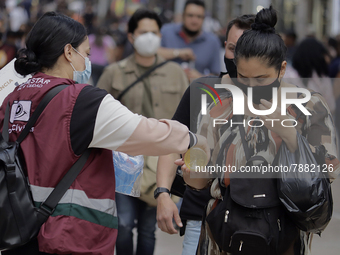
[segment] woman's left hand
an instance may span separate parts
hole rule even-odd
[[[275,111],[272,113],[273,114],[260,116],[261,120],[264,122],[264,126],[265,126],[270,130],[274,132],[282,138],[285,142],[288,148],[291,152],[295,152],[297,148],[297,141],[295,123],[296,123],[294,119],[290,121],[288,121],[286,115],[285,116],[281,115],[281,108],[277,107]],[[264,99],[261,99],[261,104],[259,105],[259,109],[262,110],[268,110],[272,107],[272,103]]]
[[[183,178],[186,183],[191,187],[195,188],[196,189],[204,189],[207,185],[211,177],[209,171],[203,172],[197,171],[199,172],[193,171],[191,171],[185,164],[184,160],[182,159],[178,159],[174,162],[177,166],[181,166],[181,169],[183,173]]]

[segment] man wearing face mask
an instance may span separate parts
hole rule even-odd
[[[196,254],[196,250],[200,233],[201,222],[205,206],[211,197],[208,188],[200,191],[194,190],[187,187],[184,193],[180,214],[177,208],[166,192],[161,193],[157,198],[157,217],[158,225],[162,231],[172,234],[178,233],[173,226],[172,222],[173,218],[178,226],[183,226],[181,229],[181,235],[185,234],[183,242],[183,248],[182,255],[192,254]],[[234,62],[234,51],[238,40],[245,30],[250,29],[255,19],[255,15],[242,15],[229,22],[226,33],[225,50],[224,60],[228,73],[220,73],[219,77],[203,77],[194,81],[186,91],[177,109],[173,119],[185,124],[192,132],[196,132],[197,123],[198,123],[197,117],[201,109],[201,94],[206,93],[199,88],[205,88],[204,83],[214,87],[214,85],[224,83],[223,80],[227,78],[226,83],[230,82],[230,78],[237,78],[237,73],[236,66]],[[179,155],[173,154],[172,155],[162,156],[159,158],[157,170],[157,187],[170,188],[175,177],[177,167],[170,163],[179,158]],[[220,95],[226,90],[217,90]],[[211,103],[212,99],[208,96],[207,101]]]
[[[181,63],[191,61],[192,63],[188,63],[185,69],[187,76],[193,79],[201,77],[204,75],[215,74],[220,73],[220,64],[219,60],[220,52],[220,42],[216,35],[202,31],[205,14],[205,5],[203,1],[197,0],[188,0],[185,4],[183,14],[183,24],[166,24],[162,29],[162,47],[158,52],[168,59],[174,59],[177,63]],[[185,59],[181,56],[181,52],[187,48],[192,49],[195,57],[193,58]]]
[[[144,9],[139,9],[132,16],[128,23],[128,38],[134,48],[134,54],[119,62],[109,65],[104,71],[98,82],[98,87],[106,90],[119,100],[133,112],[139,114],[152,118],[160,119],[172,117],[183,94],[188,86],[188,82],[185,74],[178,63],[170,62],[166,62],[165,59],[158,55],[157,51],[160,45],[161,37],[160,30],[161,26],[161,22],[158,16],[155,12]],[[116,193],[116,200],[118,211],[119,224],[118,229],[119,234],[117,240],[116,247],[117,255],[133,255],[133,235],[132,230],[135,226],[135,220],[137,220],[138,239],[137,248],[137,255],[152,255],[154,250],[155,242],[156,216],[156,208],[138,198],[128,196]],[[149,166],[145,164],[144,173]],[[145,156],[145,162],[149,161]],[[129,87],[128,91],[124,90]]]

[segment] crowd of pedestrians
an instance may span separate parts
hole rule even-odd
[[[70,85],[70,89],[62,92],[66,100],[58,99],[48,114],[55,116],[55,121],[38,123],[35,130],[53,125],[62,127],[52,138],[48,133],[35,131],[31,140],[22,143],[23,156],[47,161],[44,174],[37,173],[38,160],[30,162],[27,170],[35,202],[42,202],[44,189],[55,185],[64,172],[52,172],[60,164],[59,157],[65,158],[65,170],[87,148],[95,148],[85,169],[70,188],[70,200],[43,225],[38,237],[22,247],[2,254],[113,254],[113,249],[119,255],[143,255],[154,255],[156,226],[166,233],[184,235],[182,255],[201,254],[226,254],[216,243],[205,222],[205,216],[211,212],[230,182],[229,177],[203,178],[190,179],[183,161],[174,162],[192,146],[200,146],[211,153],[211,160],[239,166],[247,162],[241,139],[231,125],[215,130],[209,121],[213,118],[231,119],[233,114],[230,97],[220,90],[223,106],[223,110],[210,104],[208,116],[202,116],[201,106],[193,107],[193,100],[200,100],[203,93],[202,84],[214,84],[231,83],[241,88],[258,87],[252,101],[261,109],[269,109],[271,97],[265,99],[266,89],[297,86],[317,92],[306,107],[316,115],[297,127],[299,133],[313,134],[306,138],[311,146],[324,146],[327,151],[326,161],[338,166],[336,141],[340,128],[340,37],[328,39],[327,44],[310,35],[306,38],[300,38],[292,31],[285,31],[280,36],[275,29],[277,14],[271,6],[255,14],[244,14],[225,24],[225,36],[207,31],[205,2],[198,0],[188,0],[184,5],[181,23],[168,22],[163,25],[162,18],[155,11],[144,8],[137,9],[131,16],[118,17],[109,11],[104,20],[98,17],[90,1],[85,3],[81,14],[70,9],[66,1],[47,2],[38,6],[27,0],[13,6],[0,5],[0,69],[17,57],[15,66],[18,73],[46,80],[49,84],[42,90],[15,90],[5,101],[31,100],[33,110],[48,89],[62,83]],[[149,187],[138,198],[115,192],[112,150],[134,155],[144,155],[143,176]],[[256,127],[245,130],[248,144],[254,154],[260,153],[262,157],[273,159],[282,141],[293,153],[297,148],[296,136],[281,128],[266,126],[262,129]],[[296,229],[291,234],[288,245],[282,254],[293,255],[306,255],[312,238],[310,234]],[[179,173],[184,174],[184,181],[180,202],[171,195]],[[60,144],[45,151],[39,141]],[[244,118],[247,122],[257,117],[246,111]],[[134,247],[133,228],[137,229],[137,246]],[[34,142],[37,147],[31,151],[29,141]],[[2,123],[5,110],[3,105],[0,113]],[[10,138],[14,140],[19,133],[12,133]],[[232,137],[227,146],[225,142],[227,136]],[[291,114],[295,109],[287,108],[287,113]],[[256,79],[254,84],[246,78]],[[269,118],[277,118],[274,112]],[[267,84],[263,83],[266,79],[272,81]],[[152,178],[147,173],[155,172]]]

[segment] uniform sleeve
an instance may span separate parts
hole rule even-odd
[[[104,90],[99,89],[92,86],[87,86],[82,89],[77,98],[72,114],[70,124],[70,135],[71,145],[73,150],[75,154],[80,155],[89,145],[92,139],[98,109],[103,99],[108,93]]]
[[[190,140],[188,132],[188,128],[176,121],[164,120],[148,119],[142,116],[135,114],[130,111],[118,101],[114,99],[111,95],[107,95],[102,101],[98,109],[94,128],[93,137],[89,147],[104,148],[123,152],[133,156],[136,155],[144,155],[155,156],[164,155],[172,153],[184,153],[188,148]]]

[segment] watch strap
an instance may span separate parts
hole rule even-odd
[[[156,199],[161,193],[168,192],[166,193],[170,194],[170,190],[166,188],[163,187],[159,187],[155,189],[154,194],[154,198]]]

